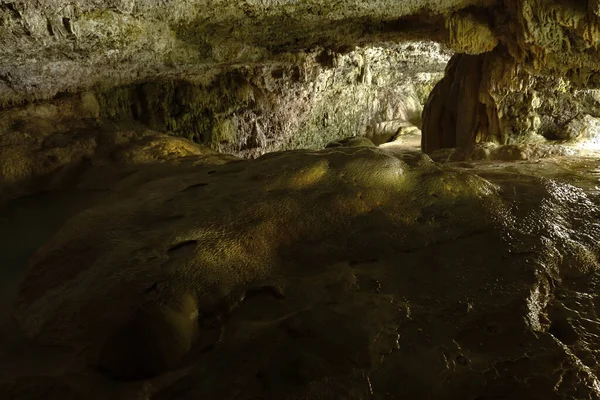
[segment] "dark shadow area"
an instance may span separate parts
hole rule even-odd
[[[86,208],[101,201],[106,198],[107,192],[69,190],[71,191],[44,193],[17,199],[10,202],[0,209],[0,329],[3,339],[0,344],[0,376],[6,376],[13,372],[18,372],[19,364],[34,354],[41,359],[40,366],[44,363],[46,350],[34,349],[30,347],[14,325],[11,318],[12,310],[20,282],[25,274],[30,258],[40,246],[58,230],[72,216]]]

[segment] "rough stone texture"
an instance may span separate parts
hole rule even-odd
[[[361,137],[352,137],[332,142],[327,145],[326,148],[347,147],[376,147],[372,141],[367,138]]]
[[[255,157],[271,151],[301,148],[322,149],[328,142],[350,136],[366,136],[384,141],[390,138],[402,123],[420,124],[422,107],[431,88],[440,78],[450,54],[436,43],[408,43],[397,45],[387,43],[378,47],[358,48],[345,54],[325,50],[306,54],[297,65],[267,65],[259,67],[240,67],[218,75],[205,84],[191,84],[183,81],[164,83],[151,83],[114,89],[97,93],[102,116],[118,120],[135,119],[159,131],[186,137],[200,143],[204,143],[219,151],[246,157]]]
[[[51,386],[85,388],[85,399],[106,398],[106,387],[113,387],[111,398],[192,399],[200,398],[241,399],[261,398],[302,399],[418,398],[469,399],[497,397],[539,399],[598,399],[598,336],[597,296],[599,218],[597,178],[598,159],[480,168],[477,177],[459,166],[444,169],[419,152],[386,152],[377,148],[338,148],[317,152],[297,151],[269,154],[258,159],[205,167],[197,163],[164,163],[158,168],[140,168],[115,186],[120,198],[76,215],[36,253],[20,292],[16,318],[35,342],[72,347],[74,360],[66,373],[56,372]],[[116,387],[100,374],[120,379],[146,379],[141,383]],[[35,378],[18,384],[36,386]]]
[[[449,44],[457,53],[472,54],[478,54],[492,51],[498,45],[498,40],[487,23],[484,18],[477,18],[472,14],[464,12],[460,12],[453,15],[446,20],[446,26],[449,31]]]
[[[511,161],[532,160],[551,157],[562,156],[570,156],[578,154],[576,150],[565,146],[545,144],[528,144],[518,145],[514,144],[502,145],[491,143],[476,144],[464,158],[468,160],[492,160]],[[462,156],[455,154],[454,158],[462,158]]]
[[[574,87],[572,83],[562,77],[555,77],[530,75],[521,73],[514,78],[514,82],[519,84],[507,85],[504,89],[496,86],[494,96],[498,109],[498,116],[505,143],[509,144],[518,143],[533,143],[546,141],[569,141],[573,139],[568,131],[568,125],[573,121],[580,120],[583,115],[600,116],[600,90],[594,89],[581,89]],[[594,139],[590,135],[587,139]]]
[[[89,119],[86,124],[79,120],[71,120],[64,117],[69,114],[60,106],[52,108],[45,104],[41,106],[31,106],[26,117],[20,125],[11,127],[10,132],[0,133],[0,205],[11,199],[45,191],[78,186],[80,176],[91,168],[100,168],[107,165],[120,166],[122,171],[112,171],[98,181],[109,185],[112,179],[117,179],[122,175],[127,173],[127,166],[146,164],[159,164],[166,161],[174,162],[184,160],[189,156],[204,156],[206,161],[231,160],[236,157],[223,155],[184,139],[163,135],[138,125],[117,127],[113,125],[98,124]],[[57,113],[63,120],[64,126],[50,124],[49,121],[57,122],[58,116],[52,113]],[[31,117],[34,115],[44,115],[38,119]]]
[[[434,88],[424,110],[423,119],[423,150],[429,152],[443,148],[458,147],[468,152],[476,143],[515,144],[540,144],[555,140],[570,141],[577,138],[570,133],[573,125],[582,124],[582,115],[588,114],[600,116],[599,90],[579,89],[573,86],[572,82],[561,77],[554,78],[542,75],[533,75],[501,51],[495,51],[478,55],[456,54],[449,63],[445,76]],[[585,136],[590,143],[596,141],[595,129],[591,126]],[[579,131],[585,128],[579,125]]]
[[[335,86],[342,81],[330,78],[305,63],[305,58],[318,49],[326,54],[346,53],[358,44],[379,44],[388,41],[401,42],[411,39],[431,39],[446,43],[460,53],[480,56],[486,60],[481,71],[480,104],[475,105],[473,81],[464,95],[455,90],[467,110],[486,108],[487,122],[481,112],[471,118],[472,132],[448,132],[448,142],[470,140],[506,143],[535,140],[538,136],[561,138],[562,134],[556,130],[568,124],[558,107],[546,106],[537,99],[528,76],[555,75],[586,89],[600,86],[598,42],[600,37],[597,1],[569,2],[552,0],[454,1],[421,1],[401,2],[388,0],[298,1],[172,1],[164,4],[149,0],[129,1],[78,0],[65,5],[49,0],[30,2],[15,0],[0,6],[0,102],[6,106],[52,97],[59,93],[120,87],[108,95],[109,112],[118,113],[118,100],[134,100],[147,120],[169,131],[185,131],[187,137],[213,136],[221,150],[251,156],[263,154],[253,146],[266,144],[269,151],[305,146],[313,141],[316,119],[335,114],[334,122],[349,122],[334,135],[325,122],[322,146],[332,140],[360,133],[366,121],[355,118],[353,114],[373,114],[368,107],[337,114],[323,105],[328,103],[327,96],[337,96]],[[269,93],[289,93],[290,99],[280,95],[281,103],[299,107],[279,116],[288,122],[291,114],[298,114],[312,121],[290,125],[297,139],[270,141],[272,132],[279,132],[280,121],[268,124],[260,106],[253,106],[251,89],[270,106]],[[204,112],[196,98],[212,82],[224,82],[227,94],[209,89],[209,97],[225,101]],[[354,55],[360,82],[367,85],[373,77],[368,57],[360,53]],[[338,95],[342,101],[354,104],[353,100],[387,95],[380,90],[357,87],[352,96]],[[391,120],[376,121],[367,118],[371,131],[388,135],[398,128]],[[227,99],[231,76],[243,99],[237,110],[232,111]],[[291,72],[285,83],[268,88],[261,81],[272,81],[268,74],[278,69]],[[190,94],[195,102],[183,95],[184,104],[178,103],[176,86],[203,88]],[[323,86],[322,78],[333,85],[320,96],[307,86],[309,82]],[[157,95],[179,109],[168,109],[152,95]],[[314,107],[316,115],[302,111]],[[275,105],[272,112],[285,108]]]
[[[195,147],[186,141],[157,136],[159,132],[188,138],[222,152],[244,157],[255,157],[269,151],[302,148],[324,148],[328,142],[351,136],[367,136],[379,143],[392,139],[399,126],[420,123],[422,105],[431,87],[440,77],[449,54],[436,43],[408,43],[400,45],[389,44],[370,48],[359,48],[346,54],[324,51],[307,54],[297,66],[288,65],[235,68],[217,75],[210,82],[194,84],[183,81],[156,82],[110,89],[91,91],[0,111],[0,203],[24,195],[70,186],[83,169],[112,162],[135,164],[155,162],[151,157],[140,159],[141,155],[123,150],[154,140],[156,149],[170,147],[171,158],[199,153],[214,154],[207,149]]]
[[[544,143],[526,143],[501,145],[490,142],[485,142],[473,145],[469,149],[453,148],[449,148],[436,150],[429,153],[430,156],[434,161],[442,163],[448,163],[464,161],[498,161],[502,162],[513,161],[523,161],[528,160],[541,162],[541,159],[570,156],[588,156],[596,150],[588,145],[579,145],[570,143],[564,145]]]
[[[595,0],[580,2],[569,2],[545,0],[506,0],[505,4],[506,10],[497,9],[497,13],[515,14],[505,17],[511,19],[506,28],[516,35],[516,40],[506,42],[510,54],[514,57],[516,61],[521,62],[537,71],[544,70],[567,76],[576,81],[588,85],[595,81],[593,77],[598,70],[598,49],[597,44],[600,40],[599,19],[589,10],[594,8]]]
[[[567,126],[565,130],[565,137],[569,139],[584,143],[585,144],[598,145],[600,142],[600,119],[591,116],[587,114],[583,114],[580,118],[572,120]]]
[[[19,293],[15,317],[32,342],[69,352],[69,359],[0,383],[0,397],[44,397],[104,399],[338,399],[387,398],[486,399],[599,399],[599,293],[599,159],[540,160],[535,163],[492,164],[489,159],[515,160],[569,154],[570,148],[546,146],[545,139],[595,141],[597,94],[586,91],[598,87],[598,2],[535,0],[469,1],[299,1],[275,0],[221,1],[79,0],[66,4],[57,0],[13,1],[0,4],[0,122],[1,195],[20,196],[39,187],[53,189],[63,184],[110,191],[110,199],[77,215],[36,252]],[[459,146],[462,155],[488,163],[461,162],[440,167],[423,153],[402,151],[396,144],[417,133],[415,112],[425,86],[397,91],[388,84],[402,75],[388,67],[398,61],[379,43],[416,39],[440,40],[467,54],[456,55],[428,102],[423,126],[425,150]],[[248,161],[218,154],[180,138],[161,136],[138,125],[128,130],[122,120],[131,119],[250,157],[272,149],[323,145],[333,138],[360,135],[395,139],[375,149],[366,138],[354,138],[328,150],[275,153]],[[51,102],[15,105],[56,96]],[[364,43],[376,45],[353,51],[351,46]],[[380,73],[370,56],[383,60]],[[116,126],[109,130],[106,119],[114,118]],[[275,122],[297,124],[275,129]],[[453,150],[440,150],[452,160]]]
[[[409,36],[447,41],[462,52],[477,53],[490,50],[500,43],[515,60],[532,68],[564,72],[581,82],[588,82],[598,69],[596,45],[599,37],[596,0],[575,3],[549,0],[506,0],[497,2],[470,0],[423,0],[407,2],[384,0],[303,1],[287,0],[208,1],[202,0],[159,3],[152,0],[124,1],[77,0],[66,5],[54,0],[25,1],[15,0],[4,3],[0,10],[0,33],[2,53],[0,68],[0,103],[9,104],[49,97],[64,91],[82,91],[98,84],[115,85],[166,78],[193,79],[205,75],[206,69],[223,64],[253,64],[285,59],[287,54],[318,46],[338,48],[350,44],[381,42],[387,39],[404,40]]]
[[[555,0],[451,1],[424,1],[399,2],[390,0],[296,1],[173,1],[163,4],[149,0],[129,1],[78,0],[64,5],[49,0],[30,2],[15,0],[0,6],[0,102],[7,107],[68,92],[78,92],[93,89],[104,93],[108,113],[118,117],[131,112],[129,102],[135,103],[137,116],[152,124],[151,128],[209,143],[213,148],[245,156],[257,156],[267,151],[301,147],[321,147],[330,141],[351,135],[392,136],[402,120],[380,118],[388,103],[400,102],[399,91],[376,77],[376,67],[367,51],[356,51],[346,59],[357,71],[331,75],[331,68],[320,70],[312,57],[318,53],[324,63],[338,61],[357,44],[376,45],[413,39],[431,39],[444,42],[462,54],[481,55],[479,101],[475,101],[475,77],[463,89],[456,85],[453,92],[465,111],[477,112],[466,125],[444,133],[444,141],[463,146],[467,140],[496,142],[502,144],[539,140],[538,135],[559,140],[567,123],[558,98],[549,106],[539,100],[558,93],[555,87],[534,90],[541,75],[565,77],[567,84],[591,89],[600,85],[598,42],[600,38],[596,0],[575,3]],[[338,85],[348,85],[348,79],[359,82],[352,90],[338,92]],[[344,112],[331,106],[334,97],[349,105]],[[401,94],[411,103],[415,96],[409,89]],[[278,82],[270,73],[285,75]],[[597,107],[584,112],[595,116]],[[322,135],[314,134],[322,123]]]
[[[597,2],[558,2],[547,0],[507,0],[494,7],[492,13],[472,12],[467,15],[447,20],[450,32],[450,44],[464,53],[482,54],[476,58],[457,54],[454,68],[448,68],[447,77],[433,93],[425,119],[431,118],[424,130],[424,149],[431,151],[445,147],[460,147],[468,151],[474,143],[489,142],[504,144],[542,142],[546,139],[569,139],[565,132],[566,126],[571,120],[579,118],[576,110],[586,108],[583,112],[594,115],[600,112],[599,104],[590,104],[589,97],[581,104],[573,85],[589,89],[598,88],[598,45],[600,41],[599,20],[595,13]],[[494,28],[491,32],[485,23],[478,29],[478,22],[492,19]]]
[[[289,60],[290,54],[317,46],[333,48],[392,39],[406,39],[409,35],[421,37],[419,31],[430,23],[427,18],[416,20],[408,18],[425,10],[439,23],[442,12],[481,2],[477,0],[423,0],[414,2],[346,0],[335,2],[319,1],[274,0],[218,1],[206,0],[158,2],[151,0],[125,2],[89,0],[79,0],[64,4],[55,0],[15,0],[3,4],[0,10],[0,105],[51,97],[60,92],[85,90],[97,85],[116,86],[160,78],[201,79],[209,68],[226,64],[244,65]],[[434,39],[441,35],[427,34]]]
[[[256,157],[266,152],[299,148],[323,148],[328,142],[350,136],[367,136],[378,142],[388,141],[400,126],[407,123],[420,124],[422,107],[432,87],[443,75],[443,70],[450,55],[438,43],[383,44],[379,47],[357,48],[344,54],[323,50],[306,53],[293,64],[285,64],[225,68],[205,82],[193,83],[182,80],[146,83],[115,88],[101,89],[7,110],[0,112],[0,136],[20,137],[20,141],[27,142],[35,130],[35,135],[47,135],[60,131],[69,141],[69,126],[75,132],[93,123],[136,121],[153,130],[190,139],[219,151],[245,157]]]
[[[422,147],[424,151],[428,152],[442,148],[468,148],[478,141],[489,141],[502,140],[496,103],[487,89],[492,78],[491,65],[495,58],[492,52],[481,55],[466,55],[462,54],[454,56],[448,64],[445,77],[434,88],[423,112],[423,138]]]

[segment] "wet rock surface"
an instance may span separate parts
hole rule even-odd
[[[52,385],[57,390],[84,391],[85,398],[129,398],[174,399],[336,398],[535,399],[598,398],[596,289],[600,231],[599,159],[555,158],[515,163],[465,162],[440,166],[418,151],[390,151],[369,147],[338,147],[318,152],[298,151],[270,154],[255,160],[212,165],[189,162],[142,168],[119,184],[119,198],[79,213],[37,251],[18,295],[15,315],[20,327],[34,343],[63,347],[72,353],[68,363],[54,369],[52,382],[13,377],[0,389],[9,394],[24,386]]]
[[[36,247],[15,299],[14,316],[0,348],[0,398],[173,399],[395,399],[600,399],[598,372],[600,194],[598,157],[582,158],[598,147],[600,6],[597,0],[574,2],[545,0],[327,1],[248,0],[234,1],[75,0],[70,2],[11,0],[0,5],[0,204],[45,190],[100,192],[70,210],[68,200],[37,198],[56,219],[6,259],[21,262]],[[420,113],[447,53],[429,39],[458,51]],[[263,154],[273,150],[326,147],[330,149]],[[430,156],[414,150],[422,127],[424,149]],[[246,161],[214,151],[228,151],[255,160]],[[184,139],[208,144],[212,150]]]

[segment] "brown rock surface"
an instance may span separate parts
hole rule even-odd
[[[84,123],[70,120],[66,122],[67,128],[62,130],[54,125],[48,125],[49,119],[23,119],[23,125],[14,128],[8,132],[0,132],[0,205],[12,199],[40,192],[77,187],[88,170],[93,170],[97,174],[102,174],[101,167],[113,168],[107,174],[96,181],[89,180],[85,187],[98,189],[109,187],[113,181],[137,165],[152,164],[159,164],[167,161],[178,162],[189,156],[203,155],[207,163],[209,159],[235,160],[233,156],[223,155],[187,140],[158,133],[138,125],[118,127],[89,120]]]
[[[459,167],[443,168],[417,152],[389,152],[371,147],[338,148],[315,152],[298,151],[270,154],[255,160],[205,167],[193,161],[143,168],[117,186],[129,188],[117,200],[89,209],[74,217],[35,254],[18,298],[16,317],[28,336],[37,343],[72,348],[75,360],[56,378],[66,387],[85,388],[87,398],[102,398],[111,387],[112,398],[132,398],[132,393],[154,399],[346,398],[492,398],[496,396],[537,399],[597,398],[597,327],[595,279],[598,270],[599,200],[594,184],[598,160],[482,167],[476,172],[488,181]],[[102,375],[118,379],[146,379],[117,387]],[[562,180],[578,173],[577,187]]]

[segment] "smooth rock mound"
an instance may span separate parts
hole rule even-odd
[[[142,336],[133,347],[144,346],[146,355],[157,354],[164,366],[173,364],[163,359],[167,352],[180,353],[191,346],[189,338],[179,344],[182,336],[191,336],[193,329],[177,321],[185,319],[179,311],[172,311],[174,301],[185,293],[200,315],[231,306],[247,284],[281,275],[288,265],[281,254],[309,243],[326,241],[324,247],[316,246],[308,252],[329,261],[369,257],[373,247],[384,253],[421,246],[425,243],[461,235],[474,228],[468,224],[449,224],[443,221],[418,222],[424,211],[453,205],[473,209],[486,221],[488,210],[477,205],[494,192],[490,184],[471,175],[444,172],[434,165],[406,156],[405,160],[372,148],[341,149],[321,152],[294,152],[274,154],[242,164],[211,167],[210,171],[201,168],[146,183],[131,197],[80,214],[72,220],[34,256],[29,274],[22,286],[17,312],[20,323],[30,336],[44,343],[116,349],[120,361],[136,334],[123,332],[144,331],[149,343]],[[157,334],[173,344],[169,351],[152,347]],[[150,288],[166,286],[154,299],[147,299]],[[380,239],[393,230],[392,241]],[[121,362],[106,361],[112,366]],[[147,367],[159,372],[161,368]]]
[[[457,166],[442,167],[420,152],[338,147],[317,152],[299,151],[269,154],[258,159],[207,166],[193,161],[149,167],[124,180],[129,188],[115,201],[78,214],[35,254],[19,295],[16,316],[23,330],[37,343],[74,347],[82,365],[81,376],[99,371],[110,379],[152,381],[152,390],[139,388],[139,394],[153,399],[242,398],[321,399],[353,398],[489,398],[503,392],[504,397],[540,399],[597,398],[595,339],[584,332],[597,332],[593,310],[598,301],[592,283],[598,272],[599,207],[591,192],[561,182],[556,178],[541,179],[507,169],[482,169],[479,177]],[[585,298],[570,295],[581,278],[586,278]]]

